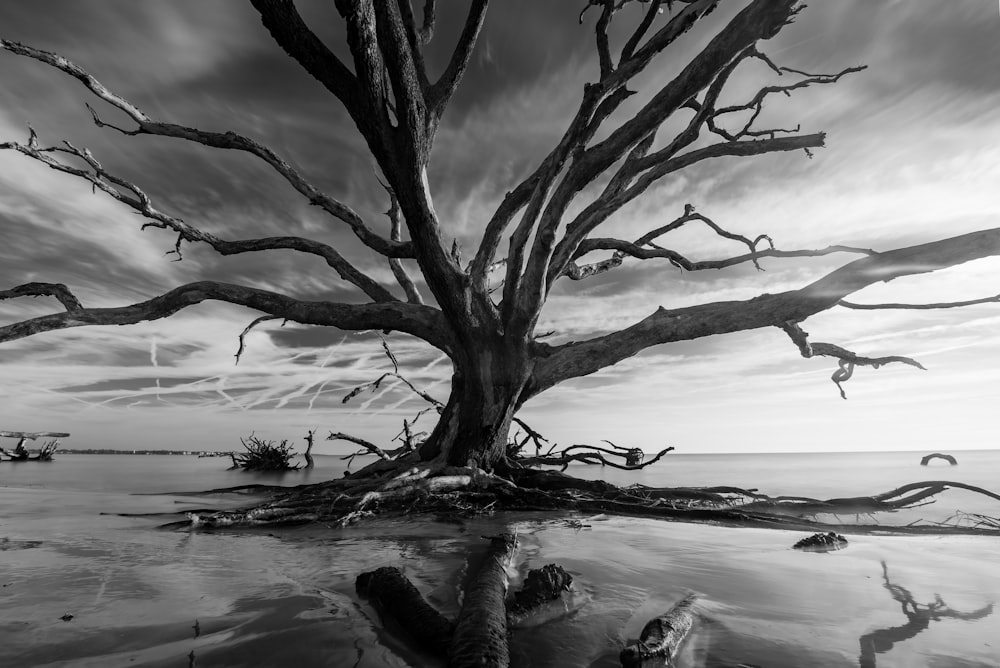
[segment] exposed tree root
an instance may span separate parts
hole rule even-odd
[[[770,497],[755,490],[729,486],[696,488],[657,488],[640,485],[621,487],[599,480],[584,480],[553,471],[523,468],[512,468],[505,477],[473,468],[423,464],[419,466],[381,460],[355,474],[324,483],[274,491],[273,498],[251,509],[188,513],[191,528],[272,526],[316,522],[339,526],[378,516],[395,516],[420,513],[459,517],[502,511],[555,511],[595,513],[730,525],[796,529],[814,532],[975,533],[1000,535],[1000,524],[983,517],[946,524],[913,524],[902,526],[817,521],[817,515],[865,515],[917,507],[933,502],[934,496],[952,488],[966,490],[1000,501],[1000,494],[972,485],[950,481],[915,482],[874,496],[821,499],[785,496]]]
[[[522,465],[531,466],[541,465],[548,466],[561,466],[564,472],[570,463],[582,463],[608,466],[623,470],[639,470],[655,463],[668,453],[675,449],[671,446],[662,450],[651,458],[647,460],[643,451],[637,448],[623,448],[606,441],[611,445],[613,450],[596,446],[579,444],[566,447],[565,449],[531,457],[525,457],[519,460]],[[605,455],[624,459],[625,463],[621,464],[608,459]]]

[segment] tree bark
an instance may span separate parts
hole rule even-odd
[[[419,450],[423,460],[439,459],[453,466],[469,466],[490,470],[504,466],[508,436],[513,416],[522,403],[521,394],[530,376],[531,364],[526,348],[509,346],[498,337],[491,342],[466,351],[454,361],[454,371],[450,396],[431,435]]]

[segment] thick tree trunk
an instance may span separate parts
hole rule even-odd
[[[505,346],[502,340],[494,343],[484,343],[467,352],[456,361],[450,397],[442,412],[437,425],[420,450],[422,460],[440,459],[453,466],[473,466],[489,470],[504,466],[507,441],[512,419],[521,402],[521,395],[530,373],[529,357],[524,351]]]

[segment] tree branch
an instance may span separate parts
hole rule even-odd
[[[300,237],[274,237],[232,241],[224,240],[200,230],[179,219],[163,213],[154,208],[145,192],[133,183],[106,172],[100,162],[86,149],[80,149],[66,142],[64,147],[39,148],[36,135],[32,129],[28,145],[11,142],[0,144],[0,150],[15,150],[44,164],[52,169],[84,179],[116,200],[128,206],[150,221],[142,226],[173,230],[178,234],[174,249],[169,252],[181,257],[181,241],[204,242],[223,255],[266,250],[289,249],[320,256],[345,280],[354,285],[375,301],[383,302],[396,300],[390,292],[351,264],[331,246]],[[89,169],[78,168],[61,162],[51,156],[56,153],[64,153],[83,160]]]
[[[758,260],[765,257],[816,257],[839,252],[846,252],[872,255],[876,252],[869,249],[837,245],[819,249],[802,249],[787,251],[775,249],[771,236],[762,233],[754,239],[726,230],[709,218],[694,211],[694,206],[687,204],[682,215],[674,220],[643,235],[633,242],[610,238],[592,238],[583,240],[561,274],[575,280],[581,280],[610,270],[621,265],[626,256],[641,260],[657,258],[667,259],[674,266],[687,271],[696,271],[710,269],[720,269],[751,261],[758,270],[762,270]],[[747,246],[749,253],[718,260],[692,261],[677,251],[661,247],[652,242],[659,237],[680,228],[692,221],[702,222],[719,236],[739,242]],[[580,266],[574,262],[587,254],[599,250],[615,250],[611,258]],[[769,248],[758,250],[758,244],[767,241]]]
[[[208,300],[215,300],[248,307],[278,318],[305,324],[337,327],[346,330],[395,330],[413,335],[448,353],[453,350],[452,335],[440,312],[432,307],[398,302],[355,304],[304,301],[273,292],[244,286],[208,281],[202,281],[181,286],[144,302],[113,308],[80,308],[65,312],[38,317],[0,327],[0,342],[15,340],[43,332],[89,325],[126,325],[167,317],[189,306]]]
[[[8,290],[0,291],[0,300],[26,296],[36,297],[41,296],[53,296],[65,307],[66,311],[71,313],[83,308],[79,300],[73,295],[65,284],[43,283],[27,283]]]
[[[925,310],[957,308],[973,305],[989,303],[996,303],[1000,302],[1000,294],[994,296],[971,300],[952,302],[920,304],[889,303],[877,304],[859,304],[842,300],[838,302],[839,306],[852,309],[861,310],[881,310],[896,309]]]
[[[548,260],[547,285],[551,286],[552,282],[561,275],[590,233],[626,204],[640,195],[654,183],[665,176],[701,161],[714,158],[758,155],[766,153],[797,150],[822,146],[826,135],[822,133],[808,135],[717,143],[665,159],[663,154],[655,154],[635,160],[634,173],[642,172],[634,184],[608,197],[600,198],[588,206],[567,225],[565,234]]]
[[[718,302],[670,310],[662,308],[626,329],[582,342],[573,342],[553,347],[539,342],[535,344],[539,360],[524,398],[529,397],[564,380],[589,374],[616,363],[654,345],[770,326],[780,327],[788,321],[801,322],[810,316],[835,306],[846,296],[875,283],[938,270],[982,258],[1000,255],[1000,228],[993,228],[937,241],[876,254],[851,262],[801,289],[777,294],[764,294],[748,301]]]
[[[391,257],[413,257],[413,248],[407,244],[396,244],[379,236],[367,227],[361,217],[349,207],[319,190],[272,150],[256,141],[232,132],[209,132],[172,123],[155,121],[127,100],[111,91],[79,66],[57,54],[1,39],[0,47],[13,53],[34,59],[49,65],[79,80],[98,97],[128,115],[139,126],[133,130],[127,130],[104,121],[93,108],[87,105],[97,127],[108,127],[130,136],[147,135],[177,138],[214,148],[240,151],[252,154],[266,163],[311,203],[347,224],[365,245],[379,253]]]
[[[238,348],[235,356],[235,364],[238,364],[245,349],[245,338],[251,331],[257,325],[270,320],[280,319],[279,317],[270,315],[266,315],[258,317],[249,323],[241,333],[238,338]]]
[[[428,106],[436,119],[440,119],[447,105],[467,67],[484,20],[489,0],[473,0],[461,34],[447,67],[439,79],[431,88],[428,95]],[[428,23],[427,17],[430,16],[430,25],[433,26],[434,8],[434,2],[429,2],[430,11],[429,15],[425,5],[425,27]]]
[[[633,242],[607,238],[594,238],[585,240],[577,252],[579,257],[595,250],[615,250],[613,257],[589,264],[579,265],[574,261],[568,263],[562,275],[574,280],[581,280],[613,269],[621,265],[626,256],[641,260],[658,258],[667,260],[674,266],[686,271],[717,270],[752,261],[756,266],[758,259],[767,258],[818,257],[842,252],[869,255],[875,254],[874,250],[862,248],[838,245],[834,245],[819,249],[782,250],[771,248],[756,251],[718,260],[693,261],[676,251],[660,247],[648,248],[638,246]],[[970,303],[984,303],[991,300],[976,300]]]
[[[875,358],[863,357],[834,344],[818,342],[812,343],[808,342],[808,335],[796,322],[788,321],[779,325],[797,346],[803,357],[808,358],[819,356],[836,357],[839,361],[839,367],[830,378],[837,386],[842,399],[848,398],[841,384],[852,377],[856,365],[870,366],[876,369],[886,364],[893,363],[903,363],[926,371],[926,368],[912,358],[901,356],[887,356]]]
[[[387,258],[391,270],[398,283],[403,289],[409,303],[424,304],[423,299],[418,289],[398,258]],[[401,241],[402,223],[398,199],[390,186],[380,180],[379,182],[386,191],[390,199],[390,207],[386,213],[390,223],[390,239],[394,241]]]
[[[557,232],[570,203],[579,192],[657,130],[664,121],[689,103],[702,90],[708,86],[736,59],[745,57],[746,51],[758,41],[772,38],[795,15],[795,0],[755,0],[728,23],[690,63],[630,119],[617,128],[604,140],[580,153],[550,198],[538,226],[523,278],[516,287],[518,302],[511,310],[519,324],[523,321],[530,327],[539,312],[552,281],[560,275],[580,240],[586,235],[579,227],[562,249],[558,261],[553,263]],[[683,25],[690,27],[712,3],[693,3],[664,27],[671,41],[680,35],[667,29]],[[604,87],[621,85],[645,66],[646,47],[633,57],[637,64],[633,70],[623,64],[600,84]],[[587,208],[590,214],[600,213],[592,208],[602,209],[604,203],[600,200]],[[510,264],[504,301],[511,287]],[[594,218],[587,218],[582,227],[588,227]],[[603,221],[613,208],[606,213],[595,218]],[[609,81],[614,76],[624,76],[621,80]],[[644,184],[636,194],[650,185]],[[566,236],[571,237],[568,227]]]
[[[415,70],[419,81],[420,89],[425,97],[430,87],[426,69],[426,65],[421,48],[428,42],[424,42],[422,29],[417,26],[410,0],[396,0],[398,9],[406,34]],[[427,17],[425,13],[425,21]]]

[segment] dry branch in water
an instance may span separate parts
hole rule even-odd
[[[291,460],[296,454],[286,439],[277,444],[272,440],[264,440],[252,434],[248,437],[240,439],[246,452],[242,453],[230,452],[234,470],[235,468],[253,471],[283,471],[299,469],[299,465],[291,465]]]

